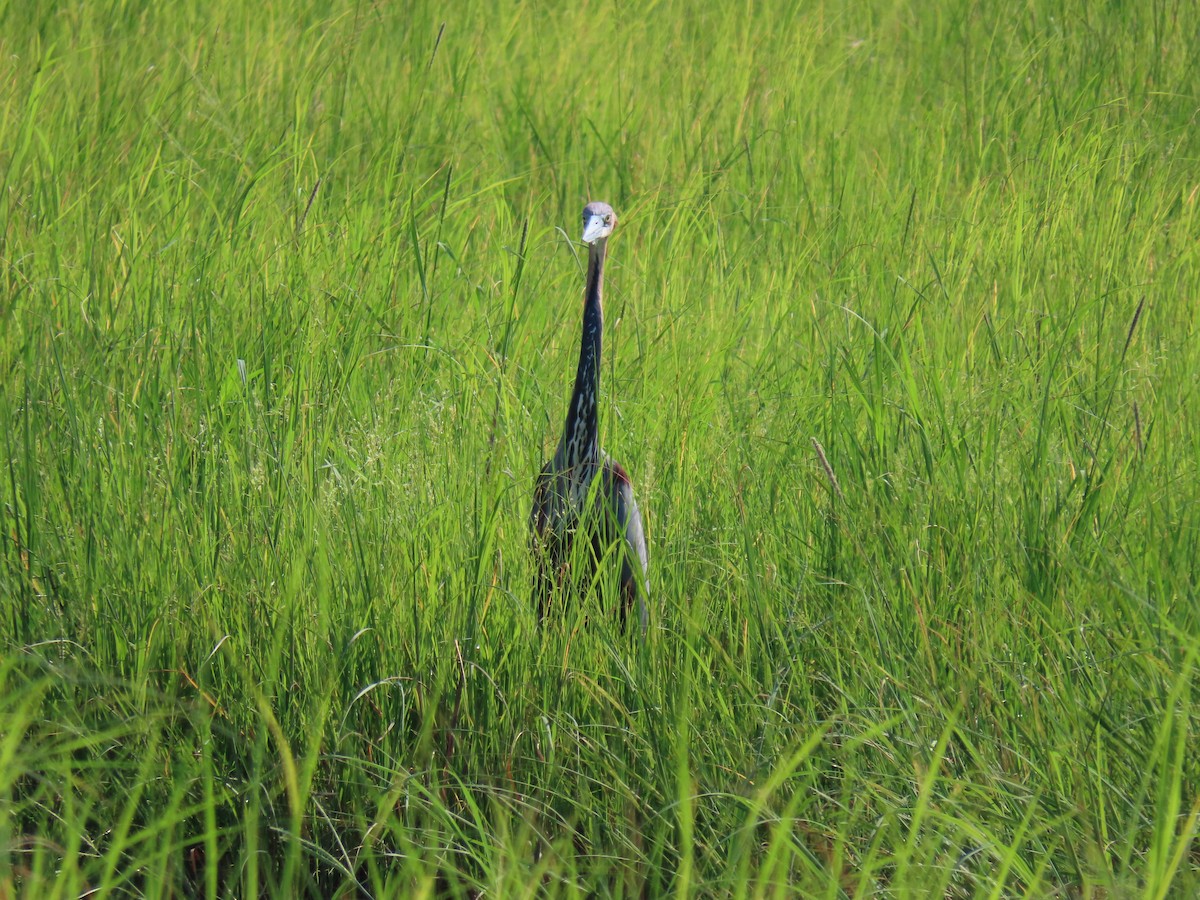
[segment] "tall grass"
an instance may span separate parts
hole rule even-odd
[[[1199,889],[1200,305],[1196,4],[973,3],[455,3],[0,3],[0,895],[493,896],[1188,896]],[[577,351],[582,272],[574,228],[587,198],[610,200],[622,219],[610,249],[602,419],[603,444],[631,470],[650,532],[652,628],[642,643],[584,607],[537,630],[525,519],[536,472],[558,435]]]

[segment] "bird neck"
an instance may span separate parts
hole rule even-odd
[[[599,457],[598,423],[598,407],[603,319],[601,295],[604,263],[606,251],[604,239],[590,245],[582,322],[581,345],[576,377],[559,450],[564,464],[568,469]]]

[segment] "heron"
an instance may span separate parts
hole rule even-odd
[[[628,614],[635,608],[643,635],[648,627],[648,558],[643,523],[627,471],[599,447],[598,408],[603,320],[602,285],[607,242],[618,220],[610,204],[592,201],[583,208],[583,242],[589,247],[583,306],[581,343],[575,381],[561,437],[553,457],[544,465],[536,481],[530,520],[533,549],[537,568],[535,589],[540,623],[546,617],[556,587],[562,587],[569,573],[585,585],[598,573],[597,566],[611,564],[619,567],[619,619],[624,631]],[[584,561],[587,571],[570,573],[571,560]],[[588,544],[582,556],[575,548],[577,536]]]

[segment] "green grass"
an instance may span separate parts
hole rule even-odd
[[[0,2],[0,897],[151,896],[970,896],[1187,897],[1200,890],[1200,152],[1196,3],[1154,2],[580,3],[62,3]],[[611,201],[622,220],[609,249],[602,436],[633,477],[649,530],[653,624],[643,644],[587,610],[538,632],[525,521],[535,475],[558,437],[577,352],[581,300],[578,212],[587,198]]]

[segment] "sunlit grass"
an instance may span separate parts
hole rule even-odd
[[[90,891],[147,896],[869,896],[1188,896],[1200,888],[1197,666],[1200,661],[1200,178],[1193,4],[1036,4],[993,10],[967,4],[453,4],[42,4],[0,4],[0,894],[75,897]],[[575,228],[585,199],[609,200],[620,214],[607,277],[602,443],[631,471],[649,531],[653,618],[644,643],[584,608],[538,632],[525,530],[533,480],[560,429],[577,350],[583,276]]]

